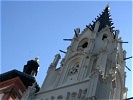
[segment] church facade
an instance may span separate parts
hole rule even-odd
[[[107,6],[102,13],[97,17],[93,23],[93,24],[88,25],[87,24],[85,29],[84,29],[81,33],[79,28],[78,28],[74,30],[75,34],[73,38],[71,39],[64,39],[70,41],[71,41],[70,47],[69,45],[65,54],[65,56],[61,61],[61,66],[57,69],[57,65],[60,59],[60,54],[56,54],[54,59],[52,63],[50,65],[47,72],[47,75],[40,90],[36,93],[30,92],[30,91],[34,90],[34,84],[25,92],[22,98],[24,99],[43,100],[121,100],[126,98],[127,89],[125,86],[125,81],[126,75],[125,68],[126,64],[125,60],[126,56],[126,52],[122,47],[122,40],[119,36],[119,30],[114,30],[113,23],[111,17],[109,13],[109,6]]]

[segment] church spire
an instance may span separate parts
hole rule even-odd
[[[100,22],[100,26],[99,27],[98,32],[102,29],[106,27],[108,24],[109,29],[110,27],[110,32],[113,32],[113,28],[115,28],[111,25],[113,25],[111,16],[109,12],[110,7],[108,6],[110,5],[107,5],[103,12],[101,13],[103,14],[99,14],[99,17],[98,15],[96,19],[95,17],[95,21],[91,21],[94,23],[91,25],[90,24],[90,29],[93,30],[94,30],[95,25],[98,20]]]

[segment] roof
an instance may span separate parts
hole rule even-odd
[[[32,86],[33,83],[36,82],[35,78],[23,72],[19,71],[15,69],[13,70],[12,70],[2,74],[0,74],[0,82],[1,82],[17,77],[19,77],[27,89],[28,86]],[[37,84],[36,89],[39,90],[39,86]]]
[[[112,19],[110,14],[109,11],[110,7],[109,9],[109,5],[107,5],[103,12],[101,13],[103,14],[99,14],[99,17],[98,15],[96,19],[95,17],[95,21],[91,21],[94,23],[89,25],[91,26],[89,28],[92,30],[94,30],[95,24],[98,20],[100,22],[100,26],[99,27],[98,32],[104,28],[108,25],[110,29],[110,32],[113,32],[113,28],[115,27],[111,26],[115,23],[112,23]]]

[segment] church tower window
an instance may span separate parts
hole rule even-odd
[[[63,100],[63,96],[61,95],[60,94],[57,98],[57,100]]]
[[[80,41],[77,49],[82,51],[83,50],[86,48],[87,48],[88,44],[88,39],[86,38],[82,40],[81,39],[81,43]]]
[[[107,34],[104,34],[102,38],[102,40],[106,39],[107,38]]]
[[[54,100],[54,96],[51,96],[51,100]]]
[[[86,48],[88,46],[88,42],[85,42],[82,46],[82,48]]]
[[[71,100],[76,100],[77,93],[75,92],[73,92],[71,96]]]

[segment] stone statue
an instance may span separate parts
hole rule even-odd
[[[99,54],[101,55],[99,55],[96,67],[96,70],[97,68],[103,77],[104,79],[105,77],[105,73],[106,69],[105,71],[106,67],[107,53],[105,52],[101,53]]]

